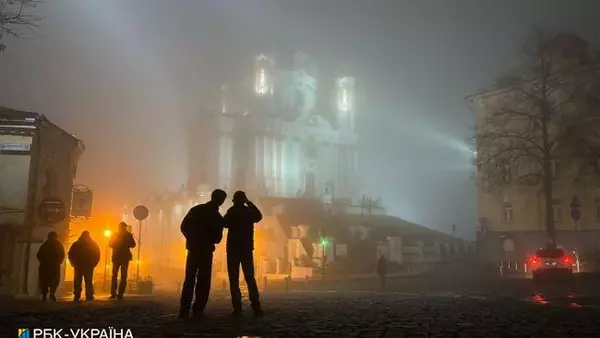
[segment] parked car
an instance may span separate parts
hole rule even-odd
[[[528,259],[528,265],[532,273],[533,279],[535,280],[543,278],[570,278],[573,274],[573,266],[576,260],[570,252],[562,248],[548,246],[548,247],[537,250],[533,256]]]

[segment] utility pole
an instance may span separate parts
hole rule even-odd
[[[576,264],[577,272],[580,272],[580,259],[579,236],[578,221],[581,217],[580,206],[581,206],[577,196],[574,195],[571,201],[570,207],[571,209],[571,217],[574,223],[575,236],[576,248],[575,253],[576,251]]]

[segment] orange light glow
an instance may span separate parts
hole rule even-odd
[[[110,230],[105,230],[104,232],[104,236],[108,238],[111,237],[112,233],[112,231]]]

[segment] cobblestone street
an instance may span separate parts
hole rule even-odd
[[[277,337],[514,337],[595,337],[600,330],[600,300],[592,297],[558,295],[555,300],[540,295],[524,298],[465,293],[433,292],[412,293],[361,291],[299,291],[289,293],[274,291],[264,293],[263,302],[266,316],[255,320],[247,307],[244,318],[237,320],[229,318],[230,306],[227,294],[222,291],[214,291],[206,312],[207,318],[200,321],[176,319],[178,301],[174,294],[145,297],[132,297],[124,301],[110,301],[102,299],[92,302],[75,303],[68,301],[45,303],[29,300],[16,300],[5,302],[0,308],[0,337],[16,337],[17,328],[131,328],[134,337],[231,337],[244,336]]]

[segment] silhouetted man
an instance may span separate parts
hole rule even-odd
[[[74,300],[79,301],[81,296],[82,288],[82,281],[85,281],[86,300],[90,301],[94,299],[93,277],[95,268],[98,264],[100,260],[100,251],[99,247],[92,239],[88,231],[86,229],[81,235],[77,241],[73,243],[68,253],[69,260],[74,269]]]
[[[123,299],[123,296],[126,289],[129,263],[133,257],[130,249],[135,248],[136,244],[133,236],[127,229],[127,225],[124,221],[119,224],[119,230],[117,233],[113,234],[110,240],[110,246],[112,249],[112,268],[111,291],[110,299]],[[120,269],[121,275],[120,281],[117,292],[117,282],[119,271]]]
[[[227,265],[233,309],[234,307],[233,316],[240,316],[242,313],[241,293],[239,285],[239,269],[241,264],[248,289],[249,296],[254,313],[258,316],[263,314],[260,304],[259,293],[254,274],[253,254],[254,244],[253,240],[254,236],[254,224],[258,222],[262,219],[262,214],[254,204],[248,200],[243,191],[237,191],[233,197],[233,205],[227,212],[225,216],[225,227],[228,228],[227,241]]]
[[[39,283],[41,290],[42,300],[46,301],[48,294],[52,301],[56,301],[55,293],[60,281],[61,269],[61,265],[64,261],[65,257],[65,252],[63,246],[58,239],[58,234],[53,231],[47,234],[47,240],[42,244],[37,253],[37,258],[39,262]]]
[[[377,272],[380,279],[380,286],[382,290],[385,290],[386,284],[386,283],[387,261],[384,255],[381,255],[377,263]]]
[[[180,305],[179,317],[184,318],[188,317],[193,295],[195,289],[195,300],[192,308],[194,316],[202,316],[207,303],[210,290],[213,253],[215,249],[215,245],[221,242],[224,222],[223,218],[219,212],[219,208],[223,203],[227,196],[225,191],[218,189],[212,192],[210,201],[204,204],[198,205],[192,208],[187,214],[181,224],[181,231],[186,239],[186,245],[187,253],[185,278],[182,290]]]

